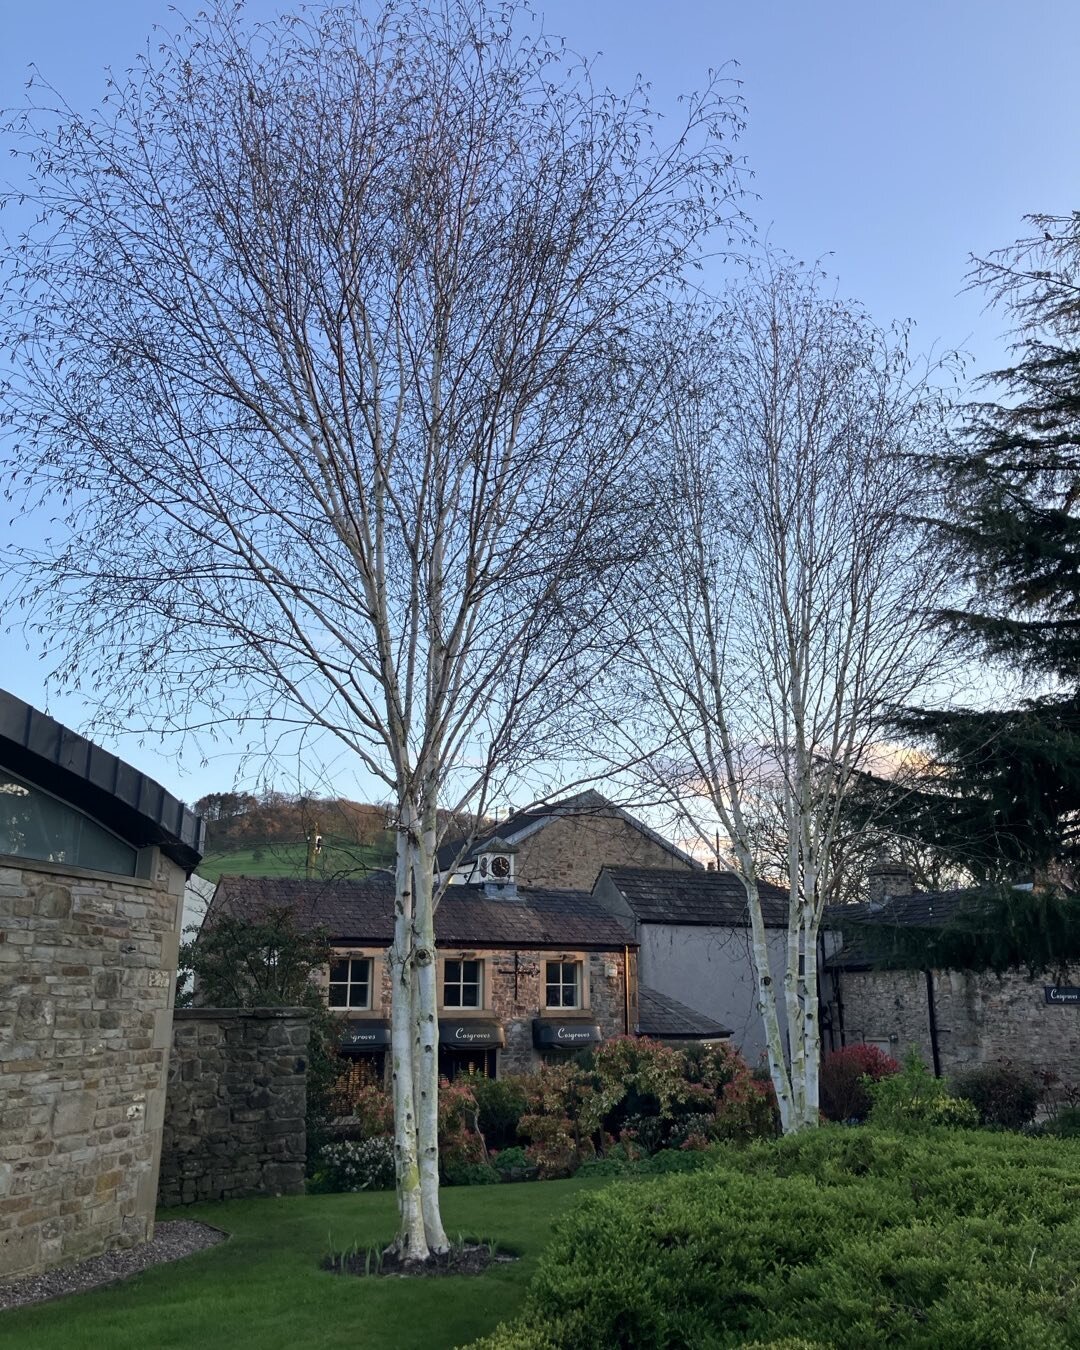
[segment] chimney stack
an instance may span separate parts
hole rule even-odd
[[[869,868],[867,874],[867,900],[871,909],[880,908],[889,897],[914,893],[916,889],[913,882],[910,870],[906,865],[883,854]]]

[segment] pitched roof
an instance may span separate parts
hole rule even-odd
[[[437,852],[437,865],[443,871],[472,859],[481,851],[495,844],[511,844],[542,828],[556,818],[577,815],[614,815],[622,818],[655,843],[693,868],[700,868],[701,864],[623,808],[618,806],[591,788],[549,804],[539,804],[517,812],[495,825],[470,844],[462,837],[445,842]]]
[[[983,894],[977,887],[945,891],[914,892],[903,895],[888,896],[882,902],[872,905],[865,903],[829,906],[825,912],[822,927],[835,931],[843,929],[843,947],[828,959],[827,964],[832,967],[866,968],[872,964],[879,950],[870,931],[864,938],[859,930],[898,927],[936,928],[944,926],[962,911],[969,911]]]
[[[736,873],[729,871],[671,871],[655,868],[605,867],[600,878],[607,876],[617,888],[638,920],[644,923],[737,927],[749,925],[749,911],[743,883]],[[766,927],[786,927],[788,922],[788,893],[773,884],[760,882],[759,890]]]
[[[505,895],[483,886],[454,885],[447,888],[436,910],[436,939],[440,946],[595,948],[607,950],[636,945],[623,926],[585,892],[544,888],[521,887]],[[386,872],[358,880],[329,881],[275,878],[222,877],[204,922],[226,915],[254,919],[271,908],[288,908],[301,929],[326,928],[332,941],[389,946],[393,936],[394,878]]]
[[[711,1040],[728,1037],[732,1034],[731,1030],[668,996],[646,986],[638,985],[639,1007],[638,1026],[639,1034],[662,1039],[688,1039]]]

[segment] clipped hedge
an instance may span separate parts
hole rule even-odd
[[[808,1342],[838,1348],[892,1345],[940,1349],[1024,1346],[1026,1350],[1080,1343],[1080,1147],[1059,1141],[946,1130],[888,1135],[871,1128],[828,1128],[739,1151],[725,1150],[712,1168],[694,1175],[621,1182],[582,1197],[556,1230],[530,1288],[522,1316],[480,1346],[588,1350],[598,1345],[648,1347],[665,1350]]]

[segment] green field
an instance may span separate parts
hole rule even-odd
[[[306,865],[306,848],[303,844],[257,843],[241,849],[207,853],[197,871],[198,875],[215,882],[223,875],[242,875],[254,877],[304,877]],[[365,876],[373,870],[390,865],[392,857],[386,849],[372,846],[328,844],[318,859],[315,875],[328,878]]]
[[[523,1258],[473,1277],[369,1279],[335,1275],[318,1269],[327,1250],[387,1242],[395,1227],[395,1199],[392,1193],[271,1198],[198,1206],[162,1213],[161,1218],[196,1218],[229,1231],[229,1241],[175,1263],[158,1266],[123,1284],[0,1315],[0,1344],[23,1350],[313,1350],[449,1350],[480,1337],[517,1311],[553,1223],[577,1192],[601,1183],[594,1179],[453,1188],[443,1191],[443,1215],[449,1235],[501,1240]]]

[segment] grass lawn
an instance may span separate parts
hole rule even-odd
[[[198,869],[198,875],[214,883],[223,875],[242,875],[252,877],[304,877],[307,853],[304,844],[259,844],[247,848],[207,853]],[[372,869],[386,866],[393,859],[386,849],[371,846],[347,845],[336,848],[331,841],[319,863],[319,875],[333,877],[366,876]]]
[[[522,1260],[493,1268],[481,1276],[422,1279],[372,1279],[337,1276],[317,1269],[326,1250],[385,1241],[393,1231],[395,1218],[393,1193],[293,1197],[227,1202],[164,1212],[160,1217],[198,1218],[229,1231],[231,1240],[179,1262],[156,1267],[123,1284],[0,1315],[0,1345],[27,1350],[320,1350],[331,1347],[353,1350],[440,1350],[466,1344],[516,1313],[552,1224],[577,1192],[605,1184],[597,1179],[450,1188],[443,1192],[443,1217],[450,1236],[493,1237],[522,1252]]]

